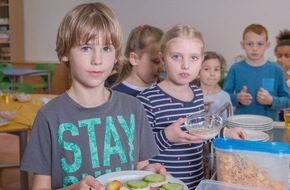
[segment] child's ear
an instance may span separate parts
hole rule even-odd
[[[160,60],[160,61],[163,66],[165,65],[164,62],[164,57],[162,53],[160,51],[158,55]]]
[[[242,41],[240,41],[240,45],[243,50],[244,48],[244,42]]]
[[[67,55],[63,55],[61,58],[61,62],[68,62],[69,60],[69,59]]]
[[[268,40],[266,44],[267,50],[270,46],[270,42]]]
[[[138,65],[139,56],[134,52],[130,52],[129,57],[129,61],[131,64],[131,65],[135,66],[133,65]]]

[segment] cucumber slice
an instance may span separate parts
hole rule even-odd
[[[142,180],[128,180],[130,181],[126,181],[128,182],[126,183],[129,188],[144,188],[148,187],[148,183]]]
[[[152,174],[145,176],[143,180],[149,183],[157,183],[161,182],[166,181],[166,177],[164,175],[160,174]]]
[[[176,183],[168,183],[163,185],[162,184],[162,188],[165,190],[183,190],[183,188],[184,190],[183,185]]]

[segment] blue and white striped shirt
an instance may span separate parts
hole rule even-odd
[[[152,163],[161,163],[171,175],[181,180],[186,183],[189,189],[193,190],[204,177],[203,166],[203,143],[195,144],[174,144],[168,141],[165,135],[164,129],[180,118],[188,115],[192,113],[204,112],[203,94],[200,88],[194,85],[190,86],[194,94],[194,98],[188,102],[181,101],[169,95],[156,85],[154,85],[140,93],[137,97],[140,99],[146,111],[151,126],[154,133],[157,144],[159,148],[160,154],[149,161]]]

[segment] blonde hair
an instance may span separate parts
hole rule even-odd
[[[142,56],[142,55],[150,45],[156,43],[160,43],[161,38],[163,34],[162,30],[156,27],[149,25],[141,25],[137,27],[136,27],[131,31],[127,40],[126,46],[124,52],[125,59],[120,70],[118,78],[115,84],[117,84],[121,82],[128,77],[132,70],[132,66],[129,60],[130,53],[133,52],[137,54],[138,56]]]
[[[184,37],[192,39],[196,39],[200,41],[202,45],[202,54],[204,51],[204,41],[201,33],[194,28],[194,27],[187,25],[176,25],[169,30],[168,30],[166,34],[164,34],[162,39],[161,42],[161,52],[164,53],[166,52],[169,45],[171,41],[175,39],[180,37]]]
[[[122,59],[121,49],[122,41],[122,33],[121,28],[117,19],[112,10],[105,5],[97,2],[98,3],[92,3],[82,4],[77,6],[69,11],[62,20],[58,29],[57,37],[56,42],[56,49],[57,55],[60,61],[64,55],[68,54],[71,48],[75,46],[80,44],[81,42],[85,43],[98,38],[99,38],[101,34],[107,44],[112,44],[116,51],[116,59],[119,63]],[[67,66],[70,63],[66,62]]]
[[[267,29],[262,25],[260,24],[252,24],[248,26],[244,29],[243,34],[243,40],[245,37],[246,33],[253,32],[258,35],[260,35],[265,34],[266,36],[266,41],[268,41],[268,33]]]

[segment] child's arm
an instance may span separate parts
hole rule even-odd
[[[243,86],[243,89],[239,92],[237,96],[238,102],[239,102],[243,105],[250,105],[252,102],[252,98],[251,94],[247,93],[247,86]]]
[[[260,104],[265,105],[272,105],[273,99],[273,98],[270,93],[266,90],[262,88],[260,88],[257,94],[257,100]]]
[[[201,136],[195,135],[192,135],[186,132],[181,130],[180,126],[183,125],[187,118],[180,118],[169,126],[164,129],[166,137],[171,143],[184,143],[188,144],[193,143],[202,143],[206,140]]]
[[[41,189],[46,190],[51,189],[51,176],[44,175],[34,174],[33,173],[32,186],[32,190]]]
[[[240,127],[230,128],[225,127],[224,130],[224,138],[228,138],[241,139],[247,139],[248,137],[248,136],[243,128]]]
[[[105,186],[103,185],[92,176],[87,176],[78,183],[74,184],[64,188],[59,189],[62,190],[87,190],[91,188],[99,190],[105,190]],[[37,189],[46,190],[51,190],[51,176],[36,174],[33,175],[32,186],[32,190],[39,190]]]
[[[149,161],[147,160],[143,161],[138,162],[137,167],[138,170],[142,170],[151,171],[155,173],[159,173],[165,175],[169,174],[167,173],[165,168],[159,163],[149,164]]]

